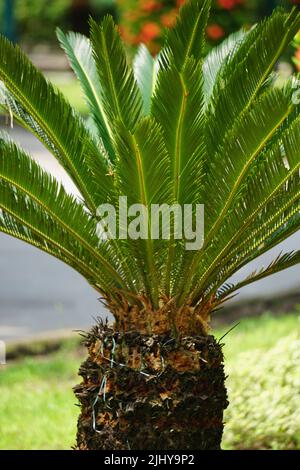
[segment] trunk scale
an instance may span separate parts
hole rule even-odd
[[[81,413],[79,417],[76,448],[82,450],[220,450],[223,430],[223,411],[228,406],[223,359],[222,347],[213,336],[205,334],[196,335],[190,328],[175,338],[170,329],[157,322],[150,332],[139,324],[139,329],[129,330],[130,321],[126,322],[117,321],[114,328],[101,321],[84,337],[89,354],[88,359],[82,364],[79,373],[83,380],[74,390],[81,407]]]

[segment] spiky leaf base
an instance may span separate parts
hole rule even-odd
[[[86,337],[85,342],[89,352],[89,357],[82,365],[79,372],[84,381],[73,390],[81,405],[81,414],[78,421],[77,450],[173,450],[193,450],[220,449],[223,427],[223,410],[228,406],[223,363],[223,356],[221,347],[212,336],[185,337],[177,341],[169,335],[142,335],[137,332],[118,333],[108,326],[100,323]]]

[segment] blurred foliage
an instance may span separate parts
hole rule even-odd
[[[294,58],[293,56],[293,61],[298,71],[300,72],[300,30],[297,36],[296,36],[293,44],[296,50],[295,51]]]
[[[90,14],[99,20],[107,13],[112,13],[115,17],[115,0],[53,0],[49,1],[45,0],[14,0],[14,9],[18,39],[24,42],[30,43],[49,42],[56,42],[55,30],[58,25],[63,29],[74,29],[72,23],[72,9],[77,7],[86,8],[86,19]],[[0,0],[0,17],[3,22],[3,9],[4,1]],[[0,23],[0,29],[3,29],[3,25]]]
[[[153,53],[157,52],[161,45],[164,27],[172,26],[179,8],[186,0],[50,0],[14,0],[18,39],[26,43],[57,42],[54,32],[57,25],[65,30],[72,29],[86,31],[89,14],[98,19],[110,12],[115,18],[119,18],[120,27],[127,45],[134,46],[142,42],[146,43]],[[230,33],[239,29],[243,26],[251,26],[258,18],[270,13],[277,4],[300,4],[300,0],[213,0],[213,11],[207,31],[207,35],[211,45],[217,44]],[[3,29],[3,14],[2,10],[4,4],[3,0],[0,3],[0,29]],[[76,27],[76,13],[74,13],[78,7],[77,21],[81,22],[81,28]]]
[[[14,9],[18,36],[22,39],[37,42],[54,38],[54,31],[57,24],[66,24],[67,20],[67,11],[71,0],[46,1],[40,0],[14,0]],[[3,21],[3,16],[1,13],[1,17]]]
[[[273,449],[280,450],[289,449],[293,450],[300,449],[300,336],[298,331],[279,340],[273,348],[267,351],[258,349],[241,354],[238,358],[227,370],[230,376],[228,383],[230,405],[225,417],[226,426],[223,443],[227,448],[244,449]]]
[[[131,45],[135,45],[141,42],[145,42],[152,52],[155,53],[160,49],[163,33],[163,28],[172,26],[176,18],[178,10],[185,0],[117,0],[118,7],[120,12],[121,30],[126,42]],[[212,45],[219,42],[226,36],[232,32],[238,30],[243,25],[252,25],[256,16],[259,0],[213,0],[213,10],[207,32],[208,38]]]
[[[163,38],[163,31],[164,27],[170,27],[174,23],[178,11],[181,5],[185,3],[185,0],[116,0],[119,11],[121,27],[121,31],[125,40],[129,45],[134,46],[142,42],[148,46],[152,53],[157,53],[161,46]],[[220,42],[231,33],[238,30],[243,26],[248,28],[260,18],[270,14],[273,9],[279,4],[289,6],[296,3],[300,3],[300,0],[213,0],[212,9],[212,13],[207,30],[207,37],[210,44],[212,46]]]

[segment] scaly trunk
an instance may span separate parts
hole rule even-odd
[[[228,406],[221,345],[211,336],[204,334],[196,335],[193,328],[178,328],[181,332],[177,338],[158,319],[151,327],[151,333],[140,320],[137,329],[128,330],[133,318],[127,317],[120,323],[120,316],[114,328],[100,322],[84,339],[89,352],[89,357],[82,365],[79,372],[84,381],[73,390],[81,405],[81,413],[78,421],[77,450],[193,450],[220,449],[223,427],[223,411]]]

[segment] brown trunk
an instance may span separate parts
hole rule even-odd
[[[193,450],[220,449],[223,427],[223,410],[228,406],[221,345],[211,336],[182,335],[176,339],[168,331],[164,334],[147,334],[135,331],[118,332],[106,325],[99,323],[84,339],[89,351],[89,357],[82,365],[79,372],[83,379],[82,383],[74,389],[81,406],[81,414],[78,421],[77,450]]]

